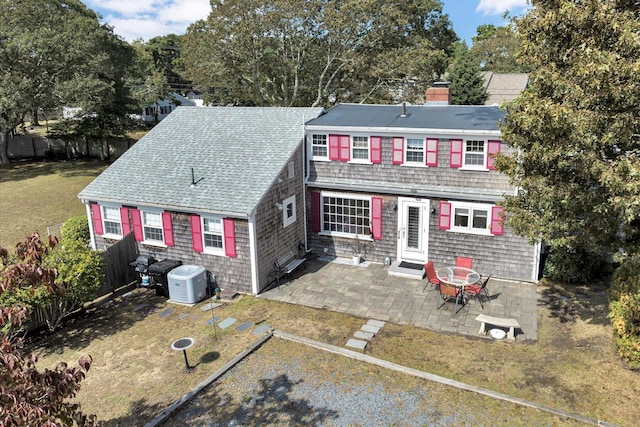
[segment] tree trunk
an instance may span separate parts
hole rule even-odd
[[[31,114],[31,126],[40,126],[38,116],[38,112],[36,108]]]
[[[0,165],[10,164],[8,153],[9,137],[9,131],[3,128],[0,132]]]

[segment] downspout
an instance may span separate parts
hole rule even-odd
[[[303,175],[302,190],[303,213],[304,237],[304,243],[305,253],[309,252],[308,244],[307,225],[306,195],[306,184],[308,180],[310,171],[310,157],[307,152],[306,135],[305,120],[303,114],[302,133],[302,138],[303,148],[302,152],[303,158],[302,166],[303,170],[302,177]]]
[[[96,243],[94,230],[93,226],[93,222],[91,214],[90,203],[84,200],[81,201],[85,204],[85,205],[88,222],[89,229],[90,235],[90,243],[93,250],[96,250]]]
[[[252,293],[257,296],[259,292],[258,267],[258,263],[256,239],[255,210],[248,216],[248,226],[250,249],[249,247],[250,257],[251,273]]]

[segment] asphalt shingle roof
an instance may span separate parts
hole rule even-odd
[[[473,131],[498,131],[498,124],[504,117],[504,113],[496,106],[421,105],[406,105],[406,117],[402,117],[402,106],[395,105],[339,104],[329,110],[326,114],[306,122],[310,126],[389,128],[432,129]]]
[[[303,122],[322,113],[323,108],[233,107],[179,107],[140,140],[78,194],[81,199],[96,201],[111,201],[129,205],[154,206],[179,210],[200,210],[243,215],[250,214],[303,139]],[[192,188],[192,167],[196,183]]]

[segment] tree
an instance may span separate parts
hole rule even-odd
[[[212,1],[212,11],[206,21],[198,21],[190,27],[185,37],[183,62],[187,75],[204,93],[207,102],[257,105],[322,105],[338,101],[367,101],[390,100],[392,92],[402,92],[408,86],[420,86],[420,93],[444,70],[455,36],[438,0],[389,1],[373,0],[364,2],[359,0],[311,0],[303,2],[292,0],[272,0],[268,2],[253,0]]]
[[[65,105],[80,106],[85,111],[91,111],[113,92],[113,82],[106,80],[99,74],[109,67],[109,56],[104,51],[104,38],[113,36],[111,29],[100,24],[94,12],[87,9],[80,0],[13,0],[0,2],[0,110],[0,164],[8,163],[8,136],[22,121],[25,115],[41,108],[48,110]]]
[[[483,105],[488,96],[485,89],[485,81],[481,73],[479,64],[474,56],[469,50],[465,42],[461,42],[457,47],[454,62],[448,78],[450,82],[451,98],[452,104],[457,105]]]
[[[499,155],[496,164],[497,168],[508,175],[519,191],[516,196],[507,196],[504,204],[512,230],[532,241],[542,240],[554,247],[610,253],[622,248],[632,254],[637,253],[640,246],[640,119],[640,66],[638,60],[640,56],[640,9],[636,1],[557,0],[551,2],[533,1],[531,10],[517,22],[517,33],[521,40],[522,59],[532,67],[529,86],[517,100],[507,105],[505,120],[501,127],[503,138],[518,152],[516,156]]]
[[[95,416],[88,416],[82,413],[79,404],[70,402],[76,395],[92,361],[91,356],[79,358],[78,367],[70,367],[62,361],[53,369],[38,370],[36,366],[38,356],[25,354],[22,339],[12,332],[21,329],[26,313],[25,307],[2,304],[0,308],[0,425],[12,426],[16,425],[69,426],[91,426],[95,424]],[[0,248],[1,273],[0,290],[0,298],[16,286],[16,281],[27,281],[56,290],[53,280],[55,272],[41,266],[42,257],[49,247],[33,236],[16,250],[23,261],[20,265],[10,264],[7,251]]]
[[[477,34],[472,38],[473,44],[471,48],[471,52],[480,63],[483,71],[492,71],[496,73],[523,73],[527,72],[531,69],[525,62],[521,63],[518,62],[518,50],[519,44],[512,26],[496,26],[492,24],[484,24],[477,27]]]

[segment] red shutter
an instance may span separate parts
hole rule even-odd
[[[236,253],[235,230],[234,223],[233,219],[224,218],[223,221],[224,238],[225,246],[225,253],[228,257],[235,258],[237,254]]]
[[[124,236],[128,235],[131,231],[131,226],[129,218],[129,212],[128,208],[124,207],[120,207],[120,215],[121,219],[122,229],[123,236]]]
[[[504,232],[504,208],[500,206],[493,206],[491,212],[491,225],[490,230],[491,234],[496,235],[502,235]]]
[[[372,205],[371,212],[371,225],[373,238],[376,240],[382,239],[382,197],[372,197],[371,201]]]
[[[174,246],[174,242],[172,224],[172,220],[170,212],[162,212],[162,220],[164,239],[164,243],[168,246]]]
[[[329,135],[329,159],[332,160],[340,160],[339,140],[339,136],[337,135]]]
[[[142,226],[141,214],[140,210],[136,209],[130,209],[132,219],[135,241],[144,241],[144,236]]]
[[[321,232],[321,209],[320,196],[321,196],[319,192],[311,192],[311,232]]]
[[[371,163],[377,164],[381,163],[382,140],[382,137],[376,136],[370,136],[370,141]]]
[[[392,137],[392,164],[403,164],[404,156],[404,138],[400,137]]]
[[[350,136],[348,135],[341,135],[339,136],[340,154],[340,160],[345,162],[350,160]]]
[[[100,235],[104,234],[102,221],[101,214],[101,206],[95,203],[91,203],[91,207],[92,217],[94,229],[95,234]]]
[[[200,216],[193,213],[190,217],[191,230],[192,242],[192,247],[195,252],[203,252],[203,241],[201,223]]]
[[[495,170],[495,157],[494,159],[495,154],[499,153],[501,148],[501,141],[497,140],[488,140],[488,146],[487,165],[486,163],[487,168],[491,170]]]
[[[450,168],[459,168],[462,166],[463,144],[463,140],[459,139],[450,139]]]
[[[447,202],[441,201],[439,207],[439,229],[443,229],[446,230],[450,229],[451,223],[451,203]]]
[[[426,138],[426,166],[437,167],[438,163],[438,139],[430,138]]]

